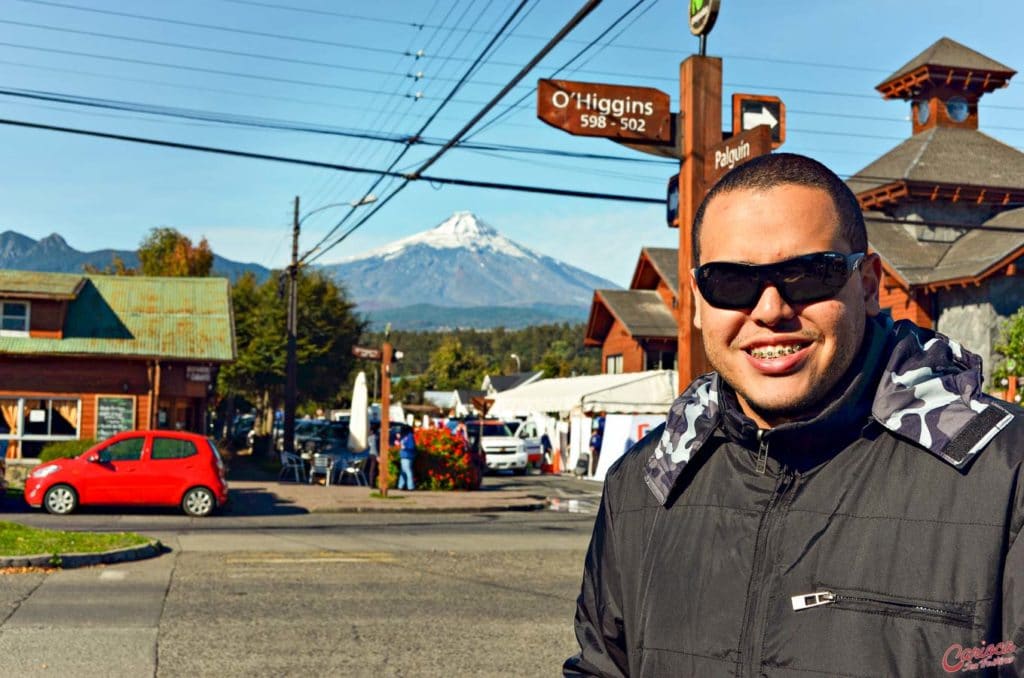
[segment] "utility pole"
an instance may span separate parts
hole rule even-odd
[[[296,338],[297,332],[297,295],[298,249],[300,228],[299,211],[299,197],[295,196],[294,209],[291,264],[288,269],[289,284],[288,289],[287,324],[286,373],[284,425],[284,448],[286,452],[294,453],[295,417],[297,392]]]
[[[391,384],[390,374],[393,348],[388,339],[390,327],[389,324],[385,330],[381,356],[381,418],[379,440],[380,449],[378,459],[378,487],[382,497],[387,497],[389,484],[390,416]]]

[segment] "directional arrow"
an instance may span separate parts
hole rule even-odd
[[[733,93],[732,98],[732,137],[763,125],[771,129],[772,148],[777,148],[785,142],[786,115],[784,103],[776,96],[739,93]]]
[[[778,124],[778,120],[767,106],[762,105],[760,111],[743,111],[742,126],[744,130],[751,129],[760,125],[767,125],[774,129]]]

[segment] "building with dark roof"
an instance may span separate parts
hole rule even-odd
[[[602,346],[602,373],[637,372],[658,369],[677,369],[677,343],[676,296],[678,288],[678,250],[666,248],[643,248],[628,290],[595,290],[585,337],[585,346]]]
[[[1024,279],[1019,276],[1024,243],[1024,153],[978,131],[979,103],[984,94],[1007,85],[1015,70],[947,38],[942,38],[877,86],[885,98],[905,100],[911,104],[912,136],[847,180],[864,209],[870,247],[882,257],[884,273],[881,303],[898,319],[908,319],[946,334],[980,355],[990,374],[1000,322],[1024,304]]]
[[[85,438],[101,439],[127,429],[176,428],[198,432],[206,431],[206,406],[218,366],[236,359],[234,327],[228,280],[220,278],[159,278],[52,273],[0,270],[0,419],[0,443],[6,457],[36,457],[44,444],[51,441]]]

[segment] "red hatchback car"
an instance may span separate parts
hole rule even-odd
[[[200,435],[175,431],[152,430],[122,432],[94,446],[76,458],[59,459],[39,465],[27,478],[24,493],[27,503],[34,508],[43,507],[50,513],[69,514],[81,505],[179,506],[190,516],[207,516],[228,501],[228,489],[223,462],[214,441]]]

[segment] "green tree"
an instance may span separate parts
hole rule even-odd
[[[487,361],[473,349],[465,347],[458,337],[449,336],[442,340],[440,346],[430,354],[430,361],[424,379],[425,385],[436,390],[445,390],[478,388],[487,368]]]
[[[1004,358],[993,370],[992,386],[998,388],[1003,378],[1024,376],[1024,308],[1020,308],[1017,312],[1002,323],[1000,337],[993,349]]]
[[[271,414],[283,400],[286,365],[286,299],[279,292],[279,276],[275,274],[262,284],[258,284],[254,276],[248,272],[233,285],[232,294],[238,352],[237,360],[220,371],[218,388],[221,395],[241,394],[257,404],[263,415],[258,431],[264,433],[268,430]],[[298,330],[296,342],[298,401],[336,404],[354,363],[350,348],[358,342],[365,325],[364,320],[356,314],[354,304],[349,301],[343,288],[322,272],[303,270],[298,277]]]
[[[141,273],[147,276],[198,277],[208,277],[212,269],[213,254],[206,239],[202,239],[198,245],[194,245],[190,239],[173,228],[159,227],[151,230],[138,249]]]

